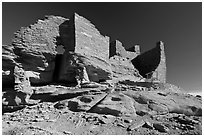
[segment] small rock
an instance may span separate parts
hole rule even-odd
[[[167,132],[166,128],[163,124],[159,123],[153,123],[153,127],[160,132]]]
[[[50,119],[46,121],[50,122],[55,122],[57,120],[55,119]]]
[[[131,123],[132,121],[132,119],[125,119],[124,122],[127,123]]]
[[[131,125],[129,126],[127,130],[129,131],[134,130],[138,128],[143,126],[145,124],[145,120],[144,122],[141,118],[141,120],[139,120],[135,122]]]
[[[63,131],[64,134],[72,135],[73,134],[69,131]]]
[[[44,117],[45,120],[48,120],[49,118],[48,114],[47,116],[46,114]]]
[[[191,125],[186,125],[186,128],[190,130],[196,129],[195,128],[195,127]]]
[[[6,121],[7,124],[11,124],[11,122],[10,121]]]
[[[121,123],[117,123],[117,126],[122,126],[120,127],[126,128],[126,126],[125,125]]]
[[[136,114],[140,116],[143,116],[149,114],[146,112],[142,111],[138,110],[137,112],[136,110]]]
[[[32,121],[34,122],[40,122],[45,120],[42,118],[37,118]]]
[[[146,120],[144,126],[148,128],[153,129],[153,124]]]
[[[196,121],[186,116],[180,116],[175,118],[179,123],[184,124],[191,124],[198,123]]]

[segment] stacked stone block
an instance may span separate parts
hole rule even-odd
[[[97,57],[101,59],[107,60],[109,56],[109,37],[105,36],[105,37],[101,35],[99,31],[97,30],[93,24],[92,24],[86,19],[82,17],[75,13],[74,19],[75,31],[75,53],[79,53],[84,55],[93,56]]]
[[[160,62],[157,68],[154,73],[157,73],[154,75],[157,75],[158,80],[163,83],[166,83],[166,58],[164,48],[164,43],[161,41],[160,40],[157,44],[158,47],[160,47]]]

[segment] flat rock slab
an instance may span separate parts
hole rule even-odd
[[[86,111],[90,110],[93,106],[100,102],[107,94],[108,93],[97,93],[99,94],[91,95],[85,95],[79,96],[75,98],[70,99],[61,101],[56,104],[55,107],[58,108],[63,108],[67,107],[72,111],[77,111],[75,112],[82,111]]]
[[[31,97],[31,99],[39,100],[47,102],[54,102],[69,99],[77,97],[82,95],[89,94],[95,94],[97,92],[104,93],[109,91],[106,90],[108,90],[105,86],[101,86],[97,88],[81,88],[71,87],[57,86],[59,87],[51,86],[41,86],[43,87],[34,88],[32,89],[36,91],[34,93]]]
[[[124,115],[128,116],[132,116],[136,115],[136,113],[133,105],[134,103],[134,101],[130,98],[127,96],[123,94],[117,93],[110,93],[101,103],[96,105],[91,111],[92,112],[102,114],[117,116],[121,116]]]
[[[150,114],[156,114],[175,113],[188,115],[192,115],[201,116],[202,114],[202,101],[193,96],[185,94],[179,93],[175,93],[171,92],[167,93],[163,93],[163,91],[148,91],[144,92],[138,91],[134,91],[128,90],[130,91],[124,91],[122,92],[135,100],[135,107],[136,111],[141,111],[141,106],[144,111],[142,112],[147,112]]]

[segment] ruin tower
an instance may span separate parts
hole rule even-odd
[[[140,74],[144,77],[144,78],[158,81],[164,83],[166,83],[166,59],[164,49],[164,43],[162,41],[158,41],[156,47],[152,49],[141,54],[132,60],[132,62],[136,69],[138,69]]]

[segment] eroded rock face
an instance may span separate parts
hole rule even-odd
[[[65,62],[61,68],[60,74],[59,77],[59,81],[63,81],[68,83],[75,82],[73,81],[77,82],[77,79],[80,79],[82,83],[88,82],[91,81],[99,82],[100,80],[104,80],[111,79],[112,75],[111,69],[109,63],[96,57],[84,56],[83,56],[79,54],[68,52],[70,53],[63,55],[66,56]]]
[[[2,84],[3,88],[5,87],[9,87],[13,85],[14,85],[14,77],[13,72],[14,74],[14,68],[16,64],[15,58],[17,57],[13,52],[13,47],[10,45],[3,45],[2,48]]]
[[[56,44],[56,38],[59,37],[59,25],[68,19],[56,16],[49,16],[44,20],[40,20],[35,24],[25,28],[21,28],[20,30],[15,33],[15,37],[12,43],[14,53],[17,55],[16,62],[20,63],[22,67],[25,71],[32,71],[40,74],[40,76],[39,77],[31,78],[30,80],[32,84],[37,84],[48,83],[52,81],[54,69],[55,67],[55,57],[57,53],[56,50],[57,45]]]

